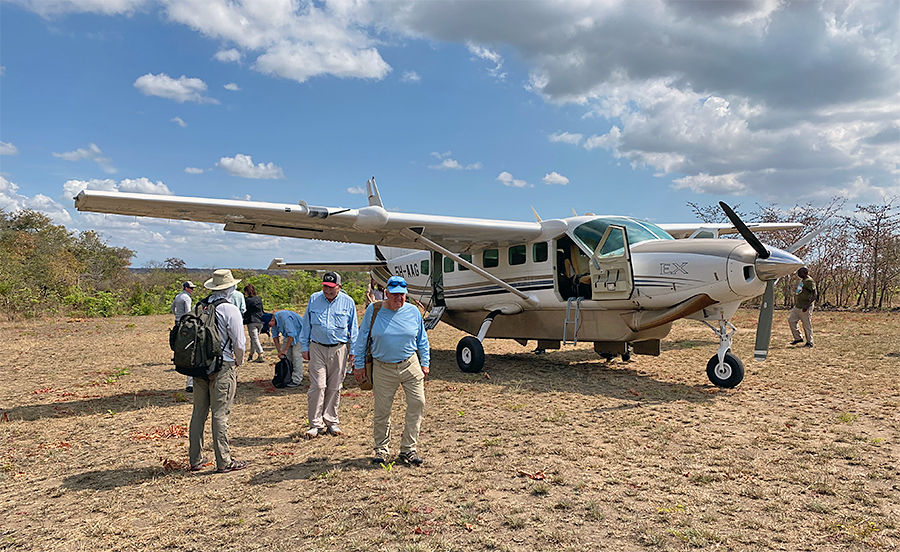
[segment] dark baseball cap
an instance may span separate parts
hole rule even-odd
[[[341,279],[340,275],[335,272],[327,272],[323,274],[322,284],[331,287],[336,287],[341,285]]]
[[[270,329],[269,325],[270,321],[274,318],[274,313],[263,313],[260,317],[262,322],[263,326],[260,330],[260,333],[269,334]]]

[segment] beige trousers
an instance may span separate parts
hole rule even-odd
[[[208,413],[212,412],[211,430],[217,468],[223,468],[231,463],[230,446],[228,438],[228,420],[235,396],[237,386],[235,362],[225,361],[220,372],[213,374],[209,380],[194,378],[193,409],[189,429],[189,457],[191,465],[199,464],[202,454],[204,429]]]
[[[373,426],[374,448],[375,456],[386,457],[389,452],[391,425],[390,419],[394,397],[399,386],[403,387],[406,403],[405,423],[400,446],[401,453],[417,450],[417,442],[425,405],[424,374],[420,366],[417,355],[413,354],[408,360],[396,364],[384,363],[376,359],[373,363],[373,384],[374,406]]]
[[[811,316],[813,309],[813,305],[810,305],[805,313],[797,307],[793,307],[790,313],[788,321],[792,334],[794,340],[801,340],[801,335],[798,326],[798,322],[802,323],[804,333],[808,344],[813,344],[813,334],[811,322]]]
[[[308,418],[310,427],[324,429],[326,425],[330,426],[339,424],[338,410],[342,385],[346,372],[346,365],[349,354],[348,345],[344,344],[331,347],[327,347],[310,341],[308,368],[310,380],[310,386],[308,390]]]

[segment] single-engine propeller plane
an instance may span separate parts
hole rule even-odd
[[[368,206],[356,209],[311,206],[304,202],[289,204],[84,190],[74,200],[79,211],[220,223],[229,231],[375,245],[376,261],[312,263],[286,263],[276,258],[268,268],[371,270],[374,278],[383,283],[393,274],[406,277],[411,295],[427,307],[426,328],[432,328],[441,320],[468,333],[457,346],[457,363],[464,372],[481,372],[485,359],[482,342],[486,337],[513,339],[524,345],[533,339],[541,349],[556,349],[567,342],[592,341],[596,352],[607,359],[620,355],[626,361],[634,354],[660,355],[660,342],[679,318],[697,319],[711,328],[719,340],[718,352],[707,363],[707,376],[714,385],[730,388],[740,384],[744,375],[743,363],[730,351],[735,330],[730,320],[742,302],[765,293],[758,326],[755,358],[766,359],[771,329],[774,281],[801,268],[803,262],[792,254],[808,240],[802,240],[786,251],[762,244],[750,228],[761,231],[803,227],[795,223],[744,224],[726,204],[720,203],[732,224],[655,224],[629,217],[588,215],[565,218],[523,222],[389,212],[384,207],[374,179],[367,181]],[[724,233],[739,233],[745,240],[713,239]]]

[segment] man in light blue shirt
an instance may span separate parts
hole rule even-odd
[[[300,340],[302,329],[302,318],[298,313],[288,310],[282,310],[274,313],[266,313],[261,316],[263,326],[260,333],[271,333],[278,355],[279,359],[289,356],[294,366],[292,380],[286,387],[296,387],[301,384],[303,373],[303,358]],[[280,338],[282,333],[286,337],[282,346]]]
[[[339,426],[338,409],[342,385],[348,366],[352,366],[354,359],[353,352],[356,342],[358,330],[355,301],[341,290],[341,276],[334,272],[326,272],[323,276],[322,291],[312,294],[303,318],[303,326],[300,339],[303,359],[307,361],[310,378],[310,386],[308,392],[308,417],[310,426],[306,438],[314,438],[321,434],[343,435]]]
[[[390,418],[394,397],[399,386],[403,387],[407,405],[399,459],[410,466],[419,466],[424,462],[417,452],[417,440],[425,406],[424,379],[429,372],[430,348],[422,317],[418,309],[406,301],[407,287],[405,279],[396,275],[388,280],[386,288],[386,299],[381,303],[372,303],[367,309],[361,325],[355,351],[354,376],[359,383],[365,376],[365,358],[367,345],[373,357],[373,372],[372,377],[374,402],[373,431],[375,455],[372,462],[376,464],[384,463],[389,450],[391,423]]]

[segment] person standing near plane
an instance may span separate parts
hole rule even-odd
[[[303,373],[303,359],[300,338],[302,330],[302,318],[298,313],[288,310],[281,310],[276,312],[262,314],[261,319],[263,326],[260,333],[271,333],[279,359],[289,356],[294,366],[291,382],[286,387],[296,387],[301,384]],[[280,337],[283,333],[285,337],[283,347]]]
[[[794,300],[794,306],[790,313],[788,321],[793,337],[792,345],[803,343],[798,326],[798,322],[802,322],[804,332],[806,339],[805,347],[810,348],[814,347],[811,319],[813,305],[818,298],[818,294],[815,282],[812,277],[809,276],[807,267],[802,267],[797,272],[797,276],[801,279],[796,289]]]
[[[304,315],[300,340],[303,359],[307,362],[311,385],[308,390],[308,409],[309,429],[305,435],[309,440],[321,434],[343,435],[339,425],[338,410],[341,389],[348,365],[353,366],[358,329],[355,301],[341,290],[341,276],[334,272],[325,272],[322,281],[322,290],[311,295]]]
[[[386,296],[373,324],[372,319],[376,304],[370,305],[366,310],[356,343],[354,370],[354,377],[358,383],[365,378],[365,356],[368,348],[373,358],[373,371],[372,376],[374,403],[373,427],[374,449],[373,464],[383,464],[389,451],[391,423],[390,418],[394,397],[399,386],[403,386],[406,402],[405,423],[401,441],[399,459],[409,466],[420,466],[423,462],[417,451],[417,442],[425,405],[424,380],[429,372],[430,348],[422,317],[418,309],[406,302],[407,286],[405,279],[395,275],[387,281]]]
[[[190,281],[183,282],[183,289],[174,299],[170,308],[175,317],[175,324],[186,314],[191,312],[192,302],[191,295],[195,285]],[[193,392],[193,378],[190,376],[186,376],[185,390],[188,394]]]
[[[367,288],[365,296],[366,300],[365,306],[368,307],[371,303],[381,301],[384,299],[384,291],[382,287],[373,279],[375,278],[370,278],[370,283]]]

